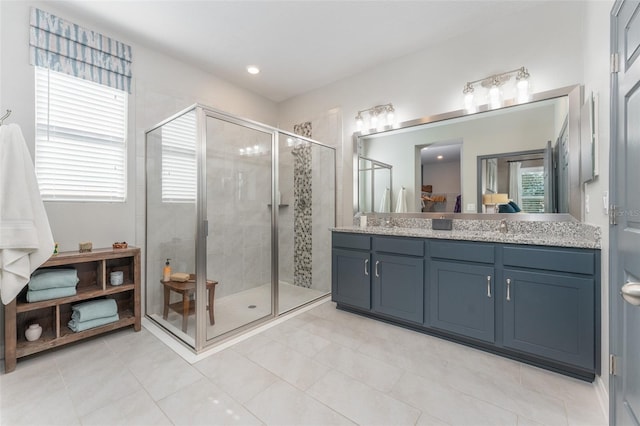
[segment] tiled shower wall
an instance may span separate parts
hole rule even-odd
[[[311,287],[313,280],[312,255],[312,151],[310,144],[303,142],[293,148],[294,162],[294,283],[292,284],[307,288]]]

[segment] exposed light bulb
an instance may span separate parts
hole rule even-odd
[[[387,124],[392,125],[396,124],[395,123],[395,109],[392,107],[394,106],[389,106],[387,110],[386,118],[387,122]]]
[[[476,111],[476,107],[474,99],[474,94],[473,92],[469,92],[464,95],[464,107],[468,114],[469,113],[475,113]]]
[[[239,153],[241,156],[245,154],[245,150],[244,148],[240,148],[239,151]]]
[[[356,117],[356,122],[357,128],[358,130],[362,130],[364,126],[364,121],[362,116],[359,112],[358,115]]]
[[[502,105],[502,98],[500,89],[497,85],[493,85],[489,91],[489,102],[491,109],[496,109],[501,107]]]
[[[519,103],[528,102],[530,98],[529,89],[529,83],[528,79],[522,79],[518,80],[517,85],[516,83],[517,93],[517,100]]]
[[[371,126],[373,128],[377,128],[378,122],[378,117],[376,113],[372,112],[370,120]]]
[[[253,65],[248,65],[246,69],[247,69],[247,72],[253,75],[259,74],[260,70],[257,66]]]

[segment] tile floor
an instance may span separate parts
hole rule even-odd
[[[271,315],[271,284],[266,284],[242,291],[223,297],[214,299],[215,325],[207,325],[207,335],[209,339],[222,335],[252,322]],[[324,292],[313,289],[296,286],[280,280],[279,289],[279,312],[283,313],[326,295],[328,290]],[[189,316],[186,334],[182,330],[182,315],[171,309],[166,321],[162,317],[162,311],[150,315],[154,320],[168,328],[176,335],[195,348],[195,315]]]
[[[442,340],[337,310],[332,302],[326,302],[194,364],[190,365],[146,330],[136,333],[124,330],[72,346],[19,361],[15,372],[0,376],[0,425],[212,425],[216,424],[317,425],[353,424],[374,425],[606,425],[593,385]]]

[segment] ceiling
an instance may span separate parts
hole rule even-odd
[[[441,163],[460,162],[461,155],[462,141],[454,141],[450,143],[445,143],[433,144],[427,147],[421,149],[421,164],[425,165]],[[442,159],[437,157],[442,156]]]
[[[65,0],[54,3],[63,16],[67,11],[70,18],[79,17],[99,24],[101,30],[135,43],[164,52],[275,102],[280,102],[366,70],[399,57],[414,53],[464,33],[480,29],[489,22],[496,24],[513,13],[540,4],[540,1],[439,0],[331,1],[300,0],[296,1],[223,1],[211,0],[189,1],[138,1]],[[247,74],[246,66],[251,64],[259,66],[262,71],[256,75]]]

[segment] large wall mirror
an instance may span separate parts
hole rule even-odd
[[[354,138],[354,212],[397,213],[484,213],[512,212],[504,207],[509,201],[522,211],[529,213],[570,213],[576,220],[581,218],[581,193],[579,181],[581,87],[577,85],[533,95],[530,102],[518,104],[510,100],[504,108],[490,110],[485,105],[476,114],[467,114],[462,110],[403,123],[396,127],[369,134],[355,133]]]

